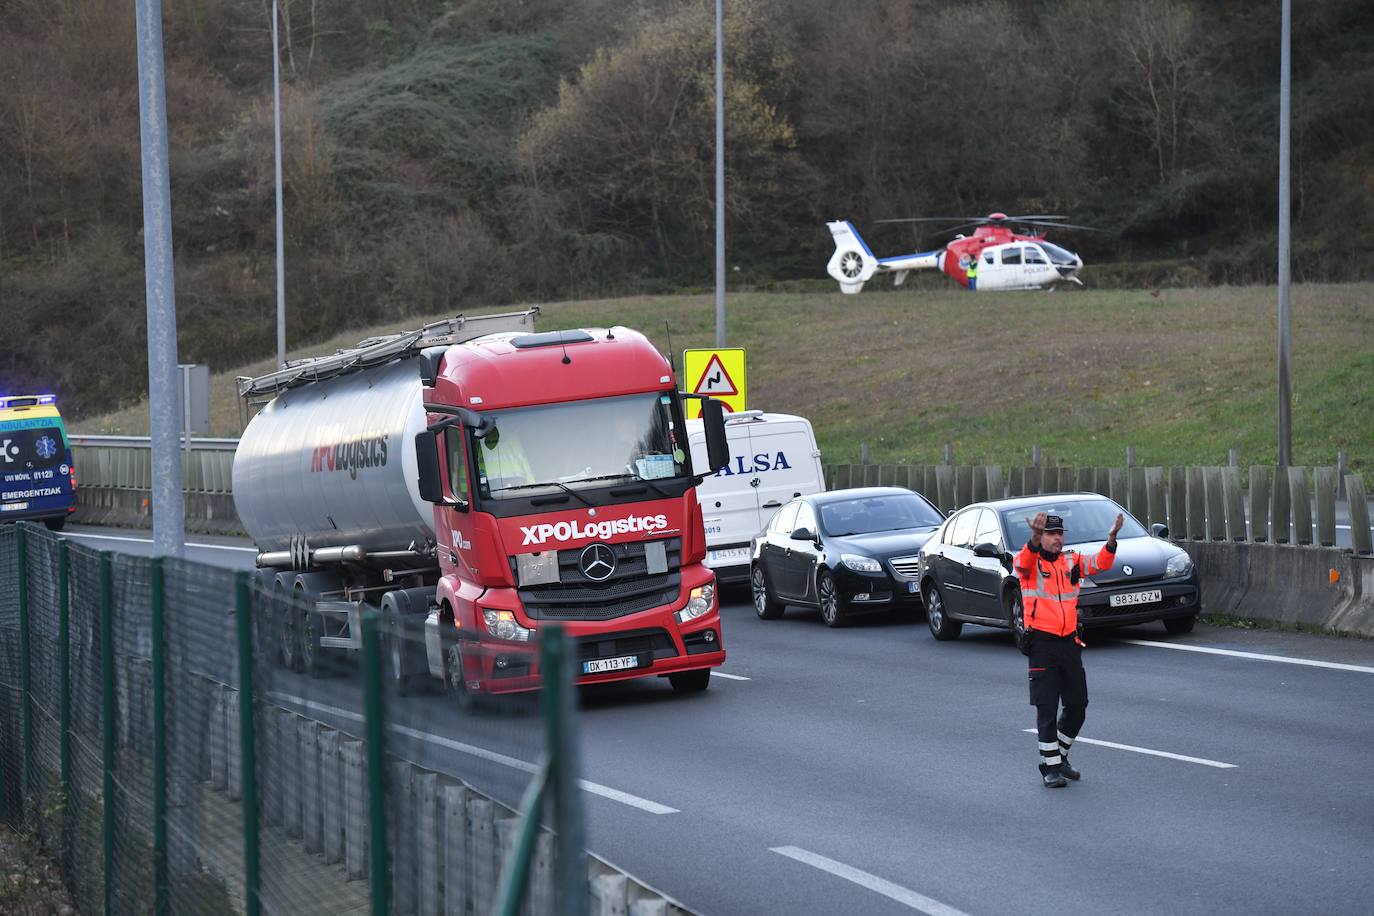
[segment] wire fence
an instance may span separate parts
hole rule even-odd
[[[0,526],[0,816],[55,858],[82,913],[501,914],[584,913],[589,896],[575,753],[570,644],[556,626],[529,635],[531,641],[488,663],[512,685],[537,674],[544,689],[508,697],[479,696],[466,690],[464,666],[476,663],[463,639],[430,640],[437,622],[421,587],[381,596],[313,594],[270,577],[173,559],[153,559],[92,551],[33,525]]]

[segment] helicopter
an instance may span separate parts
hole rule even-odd
[[[984,217],[936,217],[880,220],[879,223],[923,222],[961,222],[945,232],[954,232],[975,226],[972,236],[958,235],[943,248],[884,258],[877,258],[849,220],[827,222],[836,246],[826,271],[839,283],[842,293],[857,294],[876,273],[894,273],[894,286],[901,286],[911,270],[937,269],[971,291],[1043,289],[1066,282],[1083,285],[1077,274],[1084,264],[1077,254],[1047,241],[1035,228],[1101,231],[1065,222],[1066,217],[1054,215],[1029,215],[1011,216],[997,211]],[[1016,232],[1026,226],[1026,235]]]

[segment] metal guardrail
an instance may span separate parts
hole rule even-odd
[[[119,436],[91,436],[69,435],[80,487],[151,490],[153,482],[151,444],[149,437]],[[228,494],[232,491],[232,467],[238,439],[212,438],[198,439],[192,436],[190,450],[181,449],[183,488],[187,492]]]
[[[76,434],[68,434],[68,441],[74,447],[136,448],[151,449],[151,438],[146,436],[82,435]],[[239,440],[235,438],[201,438],[193,436],[191,440],[191,450],[222,451],[236,451]]]

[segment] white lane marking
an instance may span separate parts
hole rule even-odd
[[[729,680],[744,681],[749,681],[751,678],[723,672],[716,670],[712,670],[712,676],[722,678]]]
[[[1194,757],[1119,743],[1087,738],[1080,736],[1074,740],[1075,745],[1080,744],[1089,744],[1154,756],[1218,768],[1235,768],[1239,765]],[[1036,729],[1022,729],[1027,733],[1036,734]]]
[[[388,727],[392,732],[532,774],[538,772],[539,765],[483,748],[435,735],[425,733],[403,726],[393,724]],[[653,814],[665,814],[680,813],[677,809],[606,786],[583,779],[578,781],[581,788],[589,792]],[[364,717],[358,713],[279,692],[268,692],[269,697],[294,703],[304,708],[359,722],[364,721]]]
[[[62,537],[93,538],[91,539],[148,543],[153,543],[152,538],[142,538],[106,535],[82,532],[63,532]],[[227,545],[192,543],[187,542],[184,546],[205,549],[214,549],[257,552],[256,548]]]
[[[1363,673],[1374,674],[1374,667],[1266,654],[1148,640],[1124,639],[1120,642],[1143,646],[1187,651],[1257,660]]]
[[[968,916],[961,911],[921,894],[851,866],[795,846],[772,847],[771,851],[844,879],[930,916]]]

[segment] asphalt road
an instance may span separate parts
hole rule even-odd
[[[876,619],[829,631],[812,611],[792,610],[780,621],[758,621],[743,593],[727,594],[723,632],[729,659],[706,693],[680,698],[662,681],[639,681],[581,690],[581,743],[589,848],[700,913],[1061,913],[1367,913],[1374,882],[1374,641],[1199,626],[1189,637],[1170,638],[1158,624],[1096,637],[1086,655],[1091,694],[1087,723],[1072,757],[1084,780],[1059,791],[1041,787],[1023,661],[1004,634],[968,626],[958,642],[936,644],[919,618]],[[539,722],[524,703],[502,703],[495,711],[465,717],[442,694],[392,700],[393,749],[424,765],[456,774],[514,806],[539,755]],[[277,700],[351,732],[359,730],[357,678],[346,671],[325,680],[280,674],[270,680]],[[198,538],[211,562],[238,565],[252,554],[219,549],[233,542]]]

